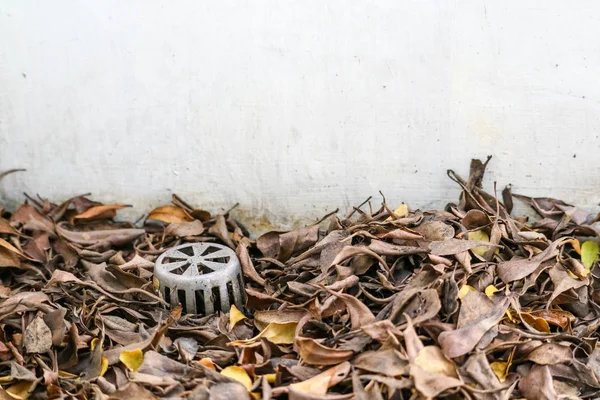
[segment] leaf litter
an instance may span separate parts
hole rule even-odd
[[[473,160],[466,180],[451,170],[447,174],[463,189],[459,201],[439,210],[413,210],[407,205],[373,207],[370,199],[345,216],[332,214],[310,226],[287,232],[268,232],[255,240],[230,212],[216,215],[193,207],[174,194],[171,204],[156,208],[140,223],[113,220],[124,204],[101,204],[82,194],[57,205],[44,198],[30,198],[12,213],[0,206],[0,399],[130,399],[134,398],[245,399],[474,399],[600,399],[600,317],[598,272],[599,232],[594,224],[600,219],[559,200],[513,194],[509,185],[498,199],[481,187],[488,160]],[[169,308],[159,294],[153,271],[155,259],[166,249],[188,242],[213,242],[230,246],[241,260],[247,295],[246,307],[208,315],[183,314],[181,307]],[[540,218],[531,219],[513,213],[514,198],[533,208]]]

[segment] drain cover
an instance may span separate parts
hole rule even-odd
[[[211,243],[190,243],[171,248],[160,255],[156,262],[154,273],[160,284],[160,289],[164,298],[173,307],[181,303],[184,309],[188,313],[210,314],[219,309],[224,312],[228,312],[232,303],[242,310],[245,296],[243,280],[239,261],[234,251],[225,246]]]

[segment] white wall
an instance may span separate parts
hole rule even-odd
[[[439,207],[457,198],[458,190],[444,172],[451,167],[466,175],[470,158],[494,154],[488,184],[496,179],[501,187],[512,182],[516,192],[560,197],[593,210],[600,199],[599,149],[600,107],[600,3],[596,0],[414,1],[234,0],[42,1],[0,0],[0,170],[24,166],[29,171],[7,177],[0,184],[2,202],[14,206],[24,191],[58,200],[90,190],[96,199],[134,204],[133,216],[168,201],[174,191],[190,202],[217,211],[240,201],[239,216],[246,220],[258,215],[257,230],[316,217],[337,207],[346,209],[382,189],[391,203],[404,201],[415,207]]]

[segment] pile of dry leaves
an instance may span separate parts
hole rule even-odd
[[[460,202],[437,211],[409,210],[405,204],[392,211],[385,203],[375,211],[367,201],[344,218],[332,215],[312,226],[289,232],[270,232],[253,241],[230,214],[216,215],[192,207],[174,195],[172,204],[154,209],[143,223],[114,222],[119,205],[102,205],[81,195],[58,205],[44,199],[30,199],[11,214],[0,206],[0,399],[72,398],[123,399],[180,398],[203,399],[421,399],[425,398],[472,399],[553,399],[600,398],[599,292],[594,266],[598,257],[598,231],[591,226],[597,219],[559,200],[512,195],[506,188],[501,201],[482,190],[481,183],[487,162],[473,160],[467,181],[450,171],[448,175],[462,187]],[[152,274],[155,260],[164,250],[185,242],[214,241],[235,249],[244,269],[247,296],[246,309],[208,315],[183,315],[180,307],[171,310],[160,296]],[[541,217],[534,222],[510,215],[514,197],[533,207]]]

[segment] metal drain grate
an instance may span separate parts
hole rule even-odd
[[[156,262],[154,273],[160,284],[160,289],[164,298],[173,307],[181,303],[186,313],[212,314],[216,308],[224,312],[228,312],[232,303],[242,310],[245,296],[243,279],[239,261],[234,251],[225,246],[211,243],[190,243],[171,248],[160,255]]]

